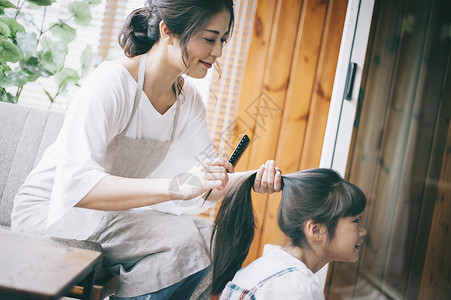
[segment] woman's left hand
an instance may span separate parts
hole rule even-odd
[[[282,187],[281,180],[282,173],[279,168],[275,166],[274,160],[269,160],[259,168],[256,175],[253,188],[255,192],[260,193],[268,193],[270,194],[276,192],[280,192]]]

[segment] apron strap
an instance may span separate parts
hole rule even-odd
[[[178,84],[174,82],[173,86],[176,97],[176,109],[174,119],[173,127],[170,140],[173,140],[177,126],[178,119],[179,115],[180,102],[179,97],[179,93],[177,85]]]
[[[147,53],[146,53],[142,55],[141,55],[138,73],[138,80],[137,89],[135,95],[133,109],[131,115],[127,124],[123,131],[118,135],[125,135],[128,130],[129,127],[138,107],[142,95],[143,89],[143,85],[145,77],[146,64],[147,58]]]

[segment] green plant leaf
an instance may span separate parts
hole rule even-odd
[[[35,56],[32,56],[26,60],[22,60],[20,63],[23,70],[24,69],[27,68],[24,66],[27,66],[34,67],[39,65],[39,58]]]
[[[62,93],[66,90],[67,86],[71,83],[76,83],[78,82],[80,78],[78,74],[75,70],[68,68],[63,68],[61,71],[54,75],[54,79],[55,81],[58,85],[58,93]]]
[[[76,37],[76,30],[60,20],[56,23],[52,24],[51,27],[50,31],[58,37],[63,41],[67,43],[68,43],[75,39]]]
[[[29,60],[24,60],[20,61],[20,66],[24,72],[28,73],[28,81],[32,82],[39,78],[40,77],[45,77],[45,78],[50,76],[54,74],[52,73],[46,69],[41,65],[38,57],[34,56],[33,56],[28,59]]]
[[[60,42],[53,42],[50,50],[46,50],[43,54],[41,60],[42,65],[48,70],[53,73],[60,71],[64,66],[65,58],[66,56],[68,51],[67,47],[64,43]]]
[[[28,28],[28,26],[35,26],[34,23],[33,14],[27,13],[20,11],[15,17],[15,18],[18,23],[22,25],[26,28]],[[27,9],[29,8],[31,4],[27,7]],[[39,6],[38,8],[40,8]]]
[[[19,61],[21,58],[21,54],[18,48],[12,43],[8,41],[4,40],[0,40],[0,58],[4,61],[10,62],[14,63]]]
[[[79,25],[84,26],[88,26],[92,18],[91,15],[88,3],[79,1],[77,1],[69,4],[69,11],[74,14],[74,22]]]
[[[21,91],[23,86],[42,77],[48,77],[53,76],[58,86],[58,91],[54,94],[44,90],[48,98],[53,102],[57,96],[64,92],[68,86],[73,84],[78,85],[80,77],[76,70],[65,68],[65,61],[68,51],[68,44],[76,38],[76,31],[74,24],[88,26],[92,18],[90,8],[100,4],[102,0],[69,0],[69,13],[74,15],[67,21],[59,20],[49,28],[50,33],[45,32],[38,40],[35,30],[30,29],[42,20],[35,20],[36,13],[27,9],[21,10],[10,0],[0,0],[0,101],[17,103]],[[81,70],[76,69],[83,75],[90,71],[93,61],[95,57],[89,45],[84,50],[80,59]],[[57,0],[24,0],[27,8],[40,9],[44,6],[51,6]],[[17,94],[9,93],[2,87],[18,87]],[[49,24],[48,17],[44,15],[44,24]],[[22,6],[23,2],[19,0],[18,6]]]
[[[92,47],[89,45],[87,45],[85,49],[83,51],[81,57],[81,62],[82,68],[81,72],[82,76],[86,75],[90,70],[92,65],[92,60],[93,56]]]
[[[0,36],[7,37],[9,37],[11,33],[10,29],[9,29],[8,25],[0,21]]]
[[[0,67],[3,72],[3,73],[8,71],[12,70],[6,62],[0,60]]]
[[[45,50],[51,50],[54,42],[49,38],[45,36],[43,36],[42,38],[41,36],[40,43],[41,47]]]
[[[25,27],[20,24],[13,18],[7,17],[0,17],[0,21],[7,25],[9,27],[10,31],[10,36],[15,39],[18,32],[25,32]]]
[[[0,101],[5,102],[12,103],[16,104],[17,103],[17,99],[11,94],[5,91],[0,91]]]
[[[23,71],[19,68],[16,68],[15,70],[7,72],[5,74],[6,79],[3,86],[6,87],[10,86],[21,87],[28,83],[28,74]]]
[[[89,5],[92,6],[96,6],[101,3],[101,0],[88,0]]]
[[[29,2],[27,8],[30,9],[37,10],[43,7],[36,4]]]
[[[52,5],[53,1],[49,0],[26,0],[29,2],[39,6],[48,6]]]
[[[3,91],[4,88],[9,86],[8,84],[8,80],[6,76],[5,75],[1,75],[0,78],[0,87]],[[1,89],[0,91],[1,93]]]
[[[52,104],[54,101],[54,97],[51,96],[51,95],[48,91],[44,89],[44,91],[48,97]]]
[[[17,7],[10,2],[6,0],[0,0],[0,8],[13,8],[17,9],[19,7]]]
[[[64,68],[54,76],[55,82],[59,85],[66,83],[72,82],[74,83],[78,81],[80,79],[78,73],[74,70],[70,68]]]
[[[34,54],[35,54],[38,41],[37,38],[36,34],[33,32],[19,32],[17,35],[17,42],[18,46],[22,53],[24,59],[28,59],[29,58]]]

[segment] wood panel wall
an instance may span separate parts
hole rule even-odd
[[[256,169],[268,159],[273,159],[285,174],[308,168],[319,166],[325,130],[347,5],[348,0],[259,0],[257,5],[251,42],[247,59],[234,132],[233,140],[237,141],[245,132],[251,139],[251,144],[237,166],[237,170]],[[278,229],[276,215],[280,194],[268,195],[254,194],[254,207],[257,218],[257,228],[254,242],[245,264],[259,257],[266,243],[283,243],[283,238]]]
[[[421,278],[420,290],[418,299],[451,299],[451,257],[450,253],[451,241],[451,232],[450,228],[451,220],[451,123],[450,119],[451,111],[451,79],[451,52],[448,51],[447,69],[448,73],[446,77],[445,87],[442,94],[442,106],[439,114],[437,118],[437,123],[442,129],[447,130],[447,136],[443,153],[440,177],[438,181],[438,196],[435,200],[434,209],[427,248],[426,257]]]

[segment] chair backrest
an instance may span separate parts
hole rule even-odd
[[[11,213],[13,206],[14,197],[27,176],[40,160],[45,149],[54,142],[64,120],[64,113],[22,106],[17,104],[12,104],[0,102],[0,212],[0,225],[6,226],[10,226],[11,222]]]

